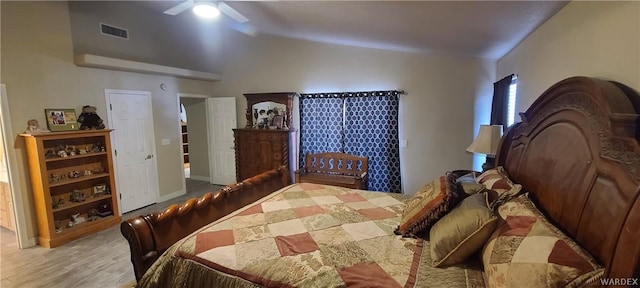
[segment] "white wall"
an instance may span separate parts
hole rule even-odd
[[[556,82],[572,76],[586,76],[618,81],[640,92],[640,2],[636,1],[621,2],[615,1],[572,1],[553,17],[530,35],[512,51],[498,61],[498,77],[514,73],[518,74],[518,98],[516,111],[525,111],[539,95]]]
[[[495,71],[495,61],[439,55],[415,54],[349,47],[271,37],[257,37],[238,44],[243,47],[231,47],[228,62],[233,64],[224,68],[224,80],[214,84],[214,95],[230,95],[238,97],[239,126],[244,126],[246,122],[243,114],[247,104],[241,93],[248,92],[298,91],[302,93],[319,92],[403,89],[409,94],[401,96],[400,121],[400,138],[408,140],[408,147],[401,150],[403,188],[406,193],[413,193],[429,180],[451,169],[471,168],[471,155],[464,150],[471,143],[476,125],[475,106],[490,103]],[[488,124],[489,118],[487,113],[486,118],[478,120]]]

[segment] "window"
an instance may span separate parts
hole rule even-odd
[[[509,87],[509,91],[507,107],[507,120],[506,127],[510,126],[514,123],[515,119],[515,106],[516,102],[517,80],[517,75],[513,75],[511,84]]]

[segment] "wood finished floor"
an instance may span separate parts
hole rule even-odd
[[[14,233],[4,228],[0,228],[0,287],[4,288],[19,287],[101,287],[118,287],[135,280],[129,252],[129,245],[120,233],[119,225],[52,249],[45,248],[38,246],[25,249],[18,249]],[[122,215],[123,220],[166,208],[171,204],[183,202],[189,198],[198,197],[206,192],[218,190],[221,186],[211,185],[206,182],[187,179],[187,194],[164,202],[152,205]]]

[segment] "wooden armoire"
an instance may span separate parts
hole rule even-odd
[[[294,92],[279,92],[277,93],[256,93],[244,94],[247,100],[247,125],[243,128],[234,129],[236,165],[236,177],[238,182],[282,165],[289,166],[290,160],[290,135],[294,131],[290,129],[291,113],[293,98],[298,94]]]

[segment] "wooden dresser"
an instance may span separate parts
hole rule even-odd
[[[290,138],[295,129],[291,129],[291,115],[293,99],[298,94],[294,92],[275,92],[273,93],[246,93],[247,107],[246,115],[247,123],[244,128],[234,129],[236,162],[236,177],[238,182],[261,173],[284,165],[290,167]]]
[[[263,172],[276,168],[282,165],[289,166],[289,136],[290,132],[288,130],[250,129],[234,129],[236,161],[236,176],[238,182],[256,175]]]

